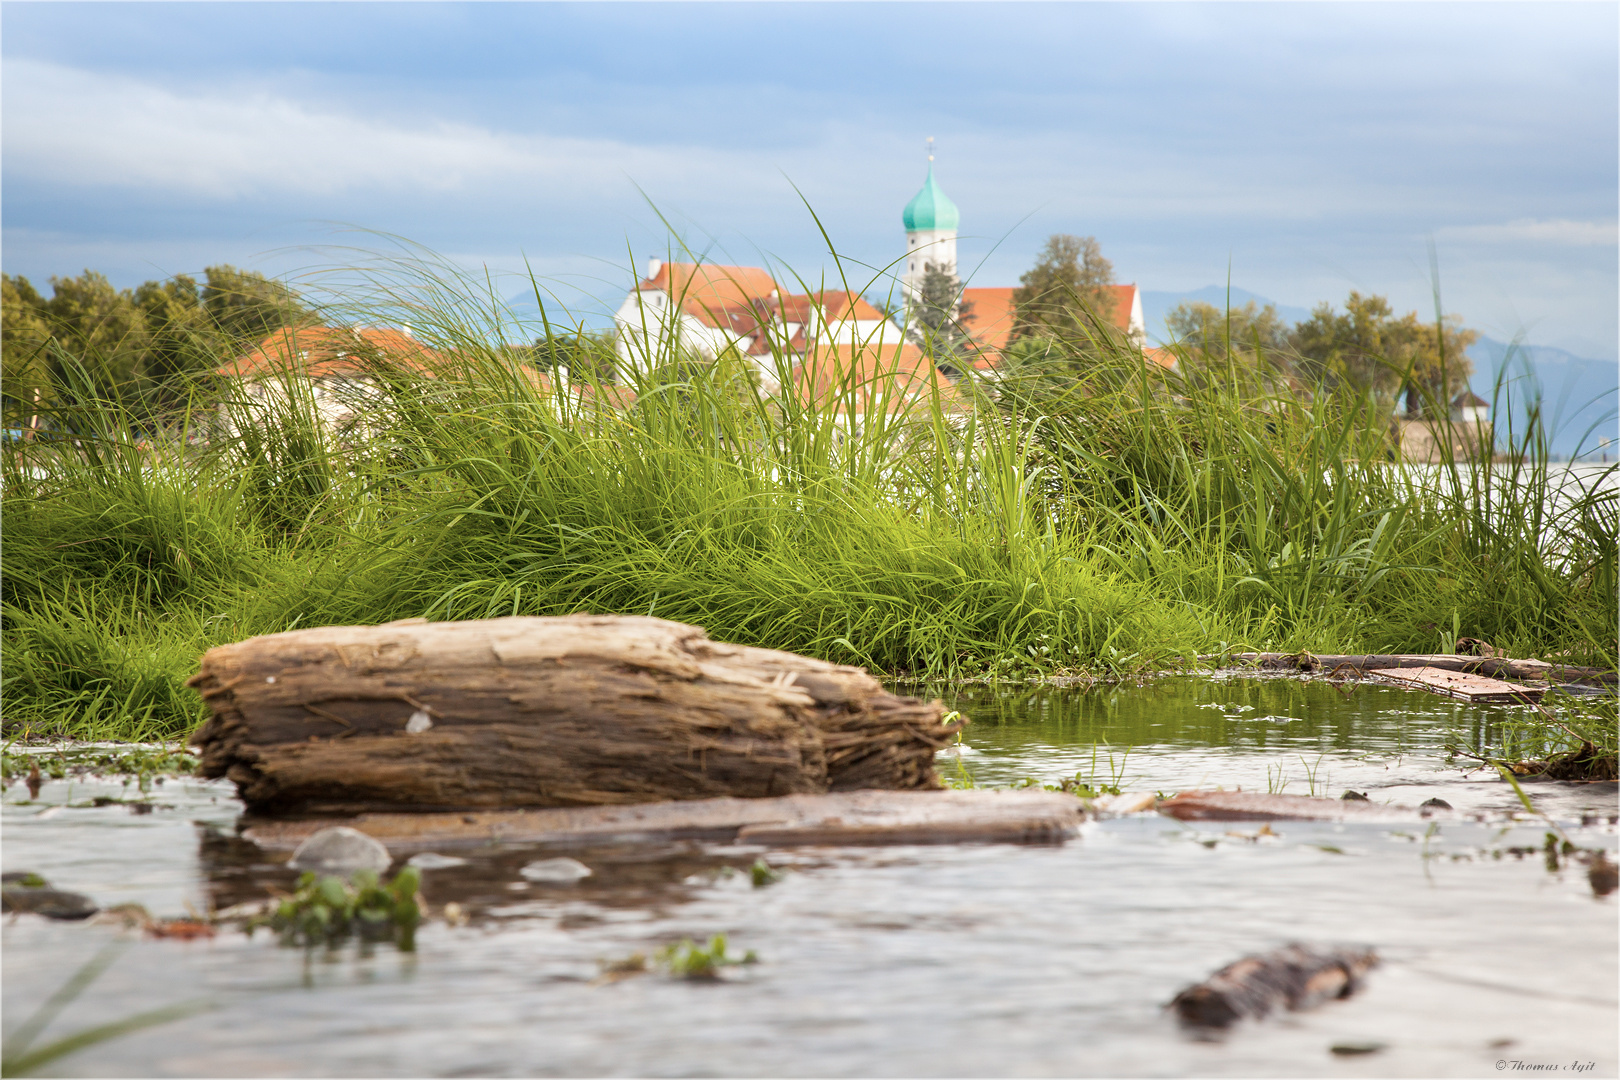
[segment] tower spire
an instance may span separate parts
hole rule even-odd
[[[934,137],[928,136],[926,140],[927,159],[931,164],[934,160]]]

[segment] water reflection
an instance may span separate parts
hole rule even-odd
[[[1500,743],[1501,725],[1524,714],[1525,706],[1474,704],[1372,681],[1340,685],[1296,676],[1184,678],[1085,689],[1044,686],[906,686],[907,692],[939,696],[971,718],[962,748],[941,755],[940,770],[951,782],[994,786],[1024,782],[1055,783],[1076,776],[1091,784],[1167,793],[1215,787],[1337,797],[1350,790],[1411,807],[1436,796],[1465,811],[1508,813],[1519,808],[1518,796],[1491,771],[1483,771],[1447,752],[1448,744],[1470,749]],[[1612,784],[1532,784],[1531,799],[1547,812],[1572,821],[1589,814],[1610,815],[1620,809],[1620,788]]]

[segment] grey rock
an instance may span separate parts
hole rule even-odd
[[[558,857],[535,862],[525,865],[520,872],[525,879],[536,882],[556,884],[571,884],[592,875],[591,869],[577,860],[565,857]]]
[[[88,918],[99,910],[97,906],[90,898],[80,894],[51,888],[7,884],[0,888],[0,910],[7,912],[29,912],[53,919],[76,920]]]
[[[48,886],[48,882],[40,875],[31,871],[13,871],[0,874],[0,885],[43,888]]]
[[[374,839],[352,828],[338,826],[323,829],[311,835],[296,849],[289,864],[293,868],[331,874],[350,874],[361,869],[369,869],[381,874],[391,864],[392,858],[386,847]]]

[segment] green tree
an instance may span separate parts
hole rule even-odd
[[[953,379],[972,367],[978,348],[962,325],[972,312],[972,301],[962,301],[962,286],[953,272],[926,262],[919,295],[910,308],[907,336],[932,359],[943,374]]]
[[[137,392],[147,411],[164,416],[181,409],[233,350],[234,343],[218,329],[203,303],[203,291],[194,279],[186,275],[178,275],[166,282],[147,281],[133,292],[135,301],[145,315],[149,340],[137,373]]]
[[[1166,327],[1172,339],[1179,345],[1179,363],[1183,376],[1200,383],[1231,378],[1259,379],[1271,386],[1273,375],[1289,373],[1290,328],[1271,304],[1259,309],[1253,301],[1226,311],[1201,301],[1181,302],[1166,317]]]
[[[617,357],[611,332],[594,333],[581,330],[571,333],[554,331],[543,337],[537,338],[529,350],[529,364],[546,373],[565,368],[575,380],[610,383],[616,380]]]
[[[1394,352],[1403,372],[1406,413],[1413,417],[1429,415],[1432,407],[1444,414],[1452,397],[1467,386],[1474,367],[1465,350],[1479,339],[1479,332],[1462,326],[1457,316],[1445,316],[1438,324],[1423,321],[1413,312],[1404,317],[1387,335],[1395,340]]]
[[[1021,277],[1021,287],[1014,292],[1015,320],[1011,338],[1047,337],[1061,340],[1094,336],[1101,327],[1111,327],[1114,318],[1113,269],[1095,238],[1056,234],[1049,238],[1033,268]]]
[[[1300,372],[1317,385],[1329,390],[1349,389],[1388,401],[1392,407],[1397,396],[1405,395],[1409,412],[1421,413],[1424,395],[1446,400],[1459,386],[1464,385],[1473,368],[1464,350],[1478,338],[1477,332],[1462,328],[1455,317],[1444,318],[1438,327],[1420,320],[1415,312],[1396,318],[1386,298],[1352,291],[1341,314],[1325,303],[1313,310],[1312,317],[1296,326],[1290,340]]]
[[[37,426],[38,408],[50,405],[53,395],[50,373],[49,348],[52,337],[44,312],[45,301],[26,278],[0,274],[0,393],[3,397],[5,425],[27,427]]]
[[[51,277],[53,297],[43,305],[42,313],[58,348],[51,350],[51,375],[57,399],[72,401],[87,395],[128,402],[150,341],[145,315],[129,290],[116,290],[104,275],[87,269],[81,276],[70,278]]]
[[[90,270],[74,278],[50,278],[53,295],[45,300],[26,278],[5,277],[3,318],[4,392],[9,422],[37,403],[70,405],[88,397],[119,401],[141,424],[168,418],[182,409],[218,365],[279,327],[310,318],[291,290],[256,273],[223,265],[208,268],[203,287],[188,275],[144,283],[135,290],[116,290],[104,275]]]
[[[280,282],[269,279],[256,272],[242,270],[229,265],[217,265],[205,269],[206,283],[201,292],[201,302],[215,329],[239,347],[257,342],[276,329],[310,320],[312,314],[302,304],[297,294]]]

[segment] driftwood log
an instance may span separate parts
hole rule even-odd
[[[1315,654],[1307,653],[1240,653],[1229,656],[1231,661],[1255,665],[1263,670],[1312,672],[1330,674],[1341,670],[1365,673],[1380,669],[1432,667],[1444,670],[1478,674],[1498,678],[1612,685],[1620,681],[1620,675],[1613,671],[1549,663],[1541,660],[1443,654]]]
[[[1429,816],[1435,811],[1427,808],[1413,809],[1362,800],[1335,799],[1255,792],[1227,791],[1196,791],[1182,793],[1156,803],[1156,809],[1161,814],[1185,821],[1381,821],[1410,821]]]
[[[700,628],[644,616],[569,616],[434,623],[412,619],[374,627],[327,627],[259,637],[209,650],[191,682],[214,714],[192,738],[202,753],[202,775],[233,779],[250,810],[264,815],[628,804],[725,796],[764,797],[870,788],[899,790],[939,788],[932,757],[960,728],[942,723],[942,704],[891,694],[863,670],[778,651],[712,642]]]

